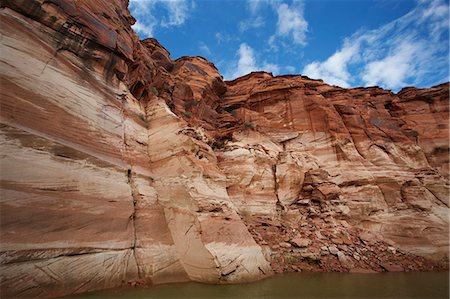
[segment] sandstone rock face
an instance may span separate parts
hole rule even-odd
[[[2,297],[50,297],[114,287],[129,283],[158,283],[190,280],[215,283],[238,282],[259,279],[272,273],[270,265],[240,218],[226,191],[226,176],[218,169],[216,157],[209,145],[188,134],[194,132],[186,122],[172,112],[166,103],[163,89],[175,86],[185,77],[188,61],[172,62],[167,53],[154,39],[140,42],[130,27],[133,21],[126,8],[125,1],[101,1],[9,1],[1,10],[2,26],[1,170],[1,289]],[[159,98],[157,88],[163,90]],[[167,73],[173,69],[174,75]]]
[[[277,272],[307,270],[356,272],[448,269],[449,230],[448,108],[449,86],[444,84],[427,89],[406,88],[397,94],[378,88],[343,89],[301,76],[279,76],[258,72],[225,83],[213,64],[200,57],[183,57],[176,60],[153,38],[140,41],[131,28],[134,20],[127,10],[127,1],[15,0],[2,2],[1,12],[1,202],[0,284],[2,297],[52,297],[132,284],[195,281],[213,283],[233,283],[259,279]]]
[[[272,247],[287,239],[298,245],[310,243],[305,248],[273,249],[269,258],[276,271],[297,270],[298,267],[287,265],[278,268],[279,263],[302,264],[304,269],[338,270],[370,268],[377,271],[395,269],[384,265],[396,264],[398,268],[410,269],[448,268],[449,175],[448,170],[448,111],[449,83],[426,89],[406,88],[397,94],[376,87],[347,89],[329,86],[320,81],[298,76],[284,76],[274,77],[266,73],[253,73],[227,83],[228,88],[220,104],[233,115],[241,125],[218,153],[221,168],[227,174],[229,195],[260,244]],[[429,261],[414,262],[414,255],[424,257]],[[256,129],[246,128],[245,123],[256,123]],[[394,251],[387,252],[389,245],[394,246]],[[339,257],[330,259],[328,253]]]

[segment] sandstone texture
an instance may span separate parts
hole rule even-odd
[[[8,0],[1,3],[0,15],[1,113],[0,287],[1,297],[54,297],[128,285],[189,281],[212,283],[233,283],[257,280],[282,271],[342,271],[359,272],[448,270],[449,228],[449,83],[423,89],[408,87],[396,94],[377,87],[344,89],[298,75],[273,77],[270,73],[256,72],[232,81],[224,81],[214,65],[201,57],[183,57],[172,61],[168,51],[154,39],[140,40],[130,27],[135,21],[128,11],[126,0]]]

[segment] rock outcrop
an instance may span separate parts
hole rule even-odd
[[[232,283],[256,280],[283,271],[396,271],[448,269],[449,229],[448,107],[449,85],[444,84],[427,89],[406,88],[396,94],[377,87],[344,89],[302,76],[274,76],[258,71],[226,83],[213,64],[200,57],[183,57],[176,60],[153,38],[140,41],[131,28],[134,20],[127,10],[128,2],[124,0],[8,0],[1,3],[1,203],[0,285],[2,297],[53,297],[131,284],[160,283],[189,280],[212,283]]]
[[[304,269],[337,271],[369,269],[377,271],[394,269],[389,262],[405,270],[418,270],[448,268],[448,219],[449,213],[448,156],[448,114],[449,84],[444,84],[428,89],[405,88],[397,94],[376,87],[347,89],[332,86],[300,76],[285,76],[275,77],[266,73],[252,73],[229,83],[221,105],[238,119],[241,127],[218,153],[219,166],[227,176],[229,195],[258,243],[271,249],[268,257],[276,271],[283,271]],[[257,128],[251,129],[248,124],[254,124]]]

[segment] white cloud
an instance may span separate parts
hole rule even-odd
[[[166,27],[164,28],[183,25],[189,16],[190,11],[196,4],[187,0],[130,0],[129,6],[131,14],[137,19],[137,22],[132,26],[134,30],[145,37],[149,37],[153,36],[155,30],[159,27]],[[154,11],[159,8],[158,14]]]
[[[203,54],[211,56],[212,54],[211,50],[210,49],[204,42],[200,42],[199,45],[199,49]]]
[[[448,9],[449,9],[448,5],[444,2],[436,1],[431,1],[431,3],[423,12],[422,17],[421,15],[421,20],[424,21],[431,17],[433,18],[437,17],[438,18],[445,17],[449,13]]]
[[[261,64],[257,64],[256,56],[254,50],[250,46],[245,43],[241,43],[239,48],[237,54],[239,58],[237,62],[233,68],[233,71],[225,73],[225,79],[233,79],[247,74],[254,71],[264,71],[271,72],[276,75],[280,72],[280,67],[276,64],[265,62]]]
[[[239,25],[239,30],[240,32],[244,32],[250,29],[263,27],[265,24],[265,22],[262,16],[257,16],[256,18],[252,19],[248,19],[240,22]]]
[[[296,69],[294,66],[287,65],[289,66],[285,66],[284,68],[287,72],[292,74],[295,73]]]
[[[365,66],[364,74],[361,79],[365,82],[366,86],[380,85],[387,86],[394,88],[400,87],[406,85],[405,80],[411,72],[415,72],[415,66],[412,59],[422,50],[420,45],[408,42],[403,42],[389,55],[379,60],[372,61]]]
[[[259,10],[265,2],[264,0],[248,0],[247,2],[247,6],[250,11],[252,15],[255,15]]]
[[[265,71],[273,73],[275,75],[279,74],[280,72],[280,66],[276,65],[278,64],[268,63],[264,63],[261,69]]]
[[[350,86],[349,82],[350,80],[350,74],[348,70],[348,65],[349,63],[358,59],[358,55],[359,43],[354,43],[346,42],[341,50],[337,51],[324,62],[319,62],[315,61],[307,65],[303,71],[304,74],[310,77],[315,78],[322,79],[326,82],[330,84],[346,87]]]
[[[252,48],[246,44],[242,43],[239,48],[238,53],[239,53],[239,57],[237,69],[235,75],[237,77],[257,70],[256,61],[254,56],[254,52]]]
[[[131,0],[129,4],[129,8],[131,13],[136,19],[136,23],[132,27],[135,31],[145,36],[145,37],[149,37],[153,36],[155,27],[157,26],[158,22],[152,14],[152,10],[154,9],[154,3],[150,1],[140,0]]]
[[[165,27],[178,26],[184,24],[184,23],[187,18],[189,9],[187,0],[165,0],[161,2],[165,5],[168,12],[168,17],[162,19],[161,22],[161,26]]]
[[[269,51],[277,51],[280,45],[286,50],[293,46],[291,44],[305,46],[307,43],[306,34],[308,31],[308,23],[304,17],[304,0],[292,0],[290,6],[282,0],[247,0],[247,9],[249,10],[251,18],[245,20],[240,22],[239,27],[240,31],[243,32],[249,29],[263,27],[266,23],[263,16],[265,11],[261,10],[264,8],[270,7],[277,16],[277,23],[274,33],[268,38]],[[285,43],[285,41],[289,41],[289,43]]]
[[[449,6],[447,3],[438,1],[432,1],[430,5],[425,9],[420,17],[420,22],[425,22],[429,23],[431,35],[434,40],[438,40],[442,32],[447,28],[449,28]]]
[[[215,35],[215,37],[217,45],[219,45],[223,43],[228,43],[232,41],[239,41],[239,38],[236,36],[222,32],[216,32]]]
[[[226,41],[225,34],[220,32],[216,32],[215,35],[215,37],[217,44],[221,44],[222,42]]]
[[[149,37],[153,36],[153,30],[155,26],[155,23],[149,23],[149,25],[146,25],[140,22],[141,21],[136,21],[136,22],[132,27],[135,31]]]
[[[283,37],[290,36],[292,37],[294,43],[302,45],[306,45],[306,33],[308,30],[308,23],[305,19],[303,15],[303,5],[292,5],[290,8],[286,3],[281,3],[276,7],[276,11],[278,16],[277,29],[276,34]]]
[[[314,61],[305,66],[303,70],[304,74],[313,78],[322,79],[328,83],[345,87],[359,85],[380,85],[385,88],[396,89],[406,85],[427,84],[442,78],[448,78],[448,16],[449,8],[445,1],[439,0],[432,1],[419,1],[415,9],[401,17],[379,28],[367,31],[360,31],[346,39],[342,47],[324,61]]]
[[[263,17],[259,14],[262,7],[268,3],[268,0],[247,0],[247,8],[250,12],[250,18],[244,20],[239,23],[239,30],[241,33],[246,31],[250,29],[254,29],[262,27],[265,25],[265,21]]]

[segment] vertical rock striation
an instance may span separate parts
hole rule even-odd
[[[258,72],[225,83],[213,64],[200,57],[183,57],[176,60],[153,38],[140,41],[131,28],[134,20],[127,10],[128,1],[8,0],[2,2],[0,10],[1,25],[1,202],[0,288],[3,297],[53,297],[131,284],[195,281],[213,283],[233,283],[260,279],[276,272],[298,270],[347,271],[448,270],[449,171],[448,166],[448,83],[427,89],[405,88],[397,94],[376,87],[345,89],[300,76],[279,76]]]

